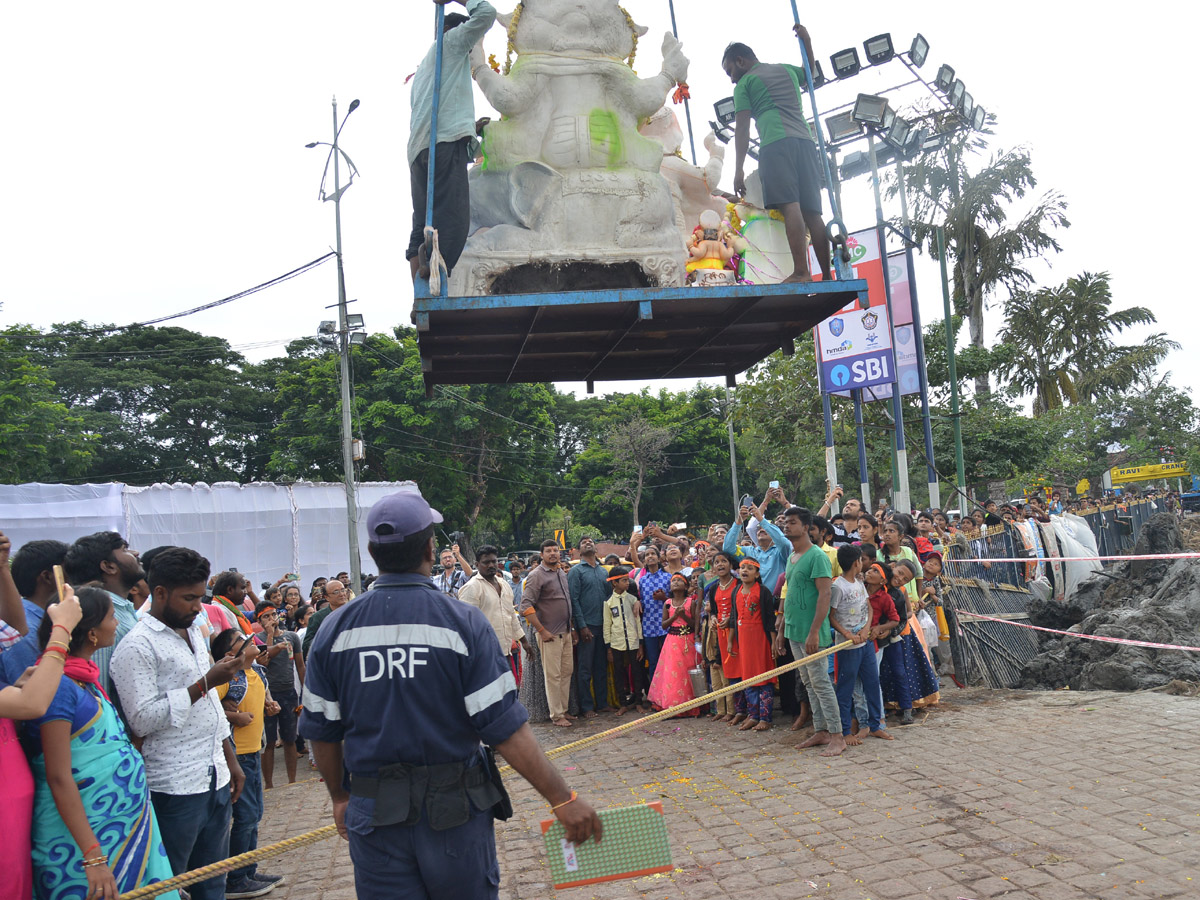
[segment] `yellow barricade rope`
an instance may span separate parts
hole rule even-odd
[[[598,743],[647,725],[670,718],[692,709],[704,706],[719,698],[729,696],[754,685],[762,683],[807,664],[827,657],[838,651],[855,646],[848,640],[805,657],[782,665],[750,680],[738,682],[669,708],[625,722],[621,725],[567,744],[545,750],[546,757],[553,758]],[[263,847],[121,894],[119,900],[145,900],[232,871],[248,864],[279,855],[302,846],[324,840],[337,834],[336,825],[327,825],[310,832]],[[502,775],[512,774],[514,770],[507,765],[498,769]]]

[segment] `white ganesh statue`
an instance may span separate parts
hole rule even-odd
[[[672,191],[662,172],[663,144],[640,134],[637,128],[659,110],[675,85],[686,80],[688,64],[680,43],[668,33],[662,41],[662,71],[641,79],[631,68],[639,38],[646,33],[615,0],[523,0],[512,13],[498,18],[508,31],[511,66],[504,75],[487,66],[481,44],[473,50],[472,66],[478,86],[501,118],[485,126],[482,163],[471,171],[471,235],[451,280],[451,295],[464,296],[546,290],[681,285],[687,256],[678,227]]]

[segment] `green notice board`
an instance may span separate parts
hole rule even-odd
[[[554,887],[560,889],[672,871],[673,866],[661,802],[633,806],[600,810],[598,814],[603,826],[603,839],[599,844],[590,839],[579,846],[565,840],[565,829],[557,819],[542,821],[542,829]]]

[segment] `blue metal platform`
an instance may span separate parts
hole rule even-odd
[[[458,384],[722,377],[728,382],[778,349],[790,354],[796,338],[867,292],[866,280],[850,280],[801,284],[736,285],[717,287],[642,288],[448,298],[417,295],[412,316],[417,330],[425,385]]]

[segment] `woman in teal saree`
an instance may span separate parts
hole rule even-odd
[[[113,644],[117,624],[107,591],[83,587],[77,592],[84,615],[70,636],[63,679],[46,715],[25,724],[33,756],[31,764],[35,785],[32,839],[35,896],[40,900],[116,900],[118,894],[173,877],[150,802],[142,758],[131,743],[114,707],[98,683],[98,669],[90,659],[95,649]],[[61,630],[51,635],[49,617],[40,634],[43,648],[52,640],[62,643],[64,634]],[[161,896],[179,900],[176,891]]]

